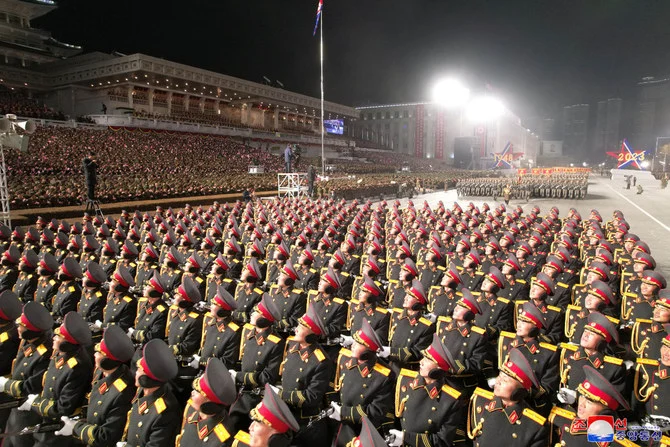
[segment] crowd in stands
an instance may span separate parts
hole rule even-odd
[[[39,119],[64,120],[68,118],[62,112],[53,110],[40,101],[26,96],[21,93],[5,89],[0,89],[0,115],[13,114],[19,117],[23,117]]]
[[[134,132],[108,130],[88,130],[50,127],[38,129],[31,138],[28,152],[9,151],[6,155],[12,209],[34,208],[48,206],[63,206],[81,204],[84,193],[84,179],[82,171],[82,160],[89,151],[95,152],[99,160],[98,183],[95,196],[103,203],[135,200],[218,194],[241,191],[246,187],[254,187],[258,190],[267,190],[276,188],[276,175],[248,176],[247,171],[249,164],[262,164],[268,172],[277,172],[284,166],[281,158],[262,150],[250,148],[225,137],[201,135]]]

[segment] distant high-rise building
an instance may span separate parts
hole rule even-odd
[[[610,99],[598,102],[595,132],[593,150],[594,155],[597,156],[609,151],[616,151],[622,138],[620,129],[621,123],[623,101],[618,98],[612,98]]]
[[[563,154],[580,159],[588,157],[588,138],[589,116],[590,106],[587,104],[577,104],[563,107],[563,120],[562,124],[563,136]]]
[[[638,95],[633,114],[633,135],[631,139],[633,145],[636,149],[653,150],[658,136],[670,136],[670,76],[661,78],[647,77],[643,78],[638,84]]]

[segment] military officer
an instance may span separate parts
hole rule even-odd
[[[446,268],[438,263],[443,262],[442,255],[439,247],[434,242],[430,247],[425,256],[425,264],[419,273],[419,278],[423,286],[424,290],[428,290],[433,286],[440,284],[443,275],[446,270]]]
[[[555,286],[554,282],[549,276],[540,271],[533,280],[529,293],[530,302],[536,305],[544,315],[546,323],[546,328],[542,330],[541,338],[548,343],[556,344],[562,339],[564,330],[564,321],[563,310],[557,307],[546,304],[546,298],[554,293]],[[522,301],[516,301],[517,306],[523,305]]]
[[[378,355],[390,362],[395,371],[399,371],[401,368],[416,369],[423,349],[430,345],[435,329],[433,322],[422,316],[427,302],[422,284],[419,280],[414,280],[406,293],[402,309],[394,308],[391,312],[391,319],[389,333],[389,346],[384,346]]]
[[[176,439],[176,446],[230,446],[234,439],[233,435],[234,431],[233,423],[228,413],[228,409],[237,396],[234,382],[222,361],[217,358],[209,358],[204,373],[194,380],[191,395],[184,412],[181,432]]]
[[[317,290],[308,292],[307,310],[314,307],[317,315],[321,318],[322,324],[324,328],[324,336],[325,340],[323,348],[326,352],[332,361],[336,360],[339,349],[338,339],[346,327],[349,304],[343,299],[336,296],[338,290],[341,285],[340,278],[331,267],[322,275]]]
[[[97,321],[102,321],[104,318],[103,312],[105,308],[107,301],[106,295],[102,292],[102,285],[107,279],[103,270],[98,263],[94,261],[90,261],[83,276],[82,285],[82,297],[77,307],[77,311],[87,323],[94,323]]]
[[[230,270],[230,266],[223,256],[219,253],[211,264],[210,273],[207,277],[206,282],[206,291],[204,301],[209,304],[218,292],[219,286],[224,286],[227,292],[234,294],[237,283],[237,281],[231,278],[227,277],[227,274]]]
[[[44,374],[49,365],[52,349],[51,331],[53,327],[53,318],[45,307],[35,302],[29,302],[24,306],[17,323],[17,329],[23,343],[13,364],[10,378],[0,377],[0,396],[6,395],[16,399],[24,399],[31,395],[38,395],[42,390]],[[38,424],[42,421],[40,415],[31,411],[21,411],[13,407],[7,421],[6,432],[16,432],[27,426]],[[22,436],[16,436],[5,439],[3,445],[15,447],[30,447],[35,443],[31,434]],[[13,357],[6,357],[11,361]]]
[[[641,279],[640,294],[636,296],[629,293],[625,293],[621,302],[621,319],[623,322],[634,321],[639,318],[650,319],[653,314],[653,303],[658,295],[658,291],[667,287],[667,283],[665,278],[660,272],[648,270],[645,270]]]
[[[13,360],[17,355],[20,341],[20,337],[15,320],[22,314],[22,304],[16,294],[10,290],[6,290],[0,293],[0,373],[1,381],[7,382],[6,376],[12,372]],[[4,429],[10,410],[3,408],[0,412],[0,429]],[[10,396],[6,394],[0,394],[0,403],[4,403],[12,400]]]
[[[131,371],[136,372],[136,362],[141,358],[143,346],[150,340],[155,339],[165,339],[169,305],[162,299],[167,290],[165,277],[160,274],[156,271],[153,276],[145,285],[143,291],[143,297],[139,299],[137,317],[133,327],[128,328],[127,333],[137,349],[131,365]]]
[[[631,347],[638,357],[647,358],[651,357],[650,353],[656,353],[660,352],[661,343],[670,329],[670,290],[664,289],[659,292],[658,300],[656,300],[651,320],[643,319],[637,319],[632,329],[631,340]]]
[[[613,301],[613,294],[608,284],[602,281],[595,280],[588,286],[587,293],[583,301],[584,308],[573,305],[568,305],[565,320],[565,335],[570,343],[578,344],[587,321],[588,315],[592,312],[599,312],[606,315],[611,313]]]
[[[101,247],[101,255],[99,261],[100,266],[102,267],[105,272],[107,278],[111,277],[112,274],[116,268],[117,259],[116,258],[118,254],[119,250],[117,242],[112,238],[108,237]]]
[[[167,286],[167,292],[170,293],[174,290],[181,284],[181,280],[183,273],[180,268],[184,261],[183,255],[172,245],[167,251],[160,273],[166,278]]]
[[[467,288],[461,288],[460,297],[455,307],[451,317],[439,317],[437,325],[437,334],[453,355],[456,367],[447,378],[447,383],[469,398],[474,389],[479,383],[488,349],[487,342],[486,330],[474,325],[475,316],[481,313],[481,307],[472,293]]]
[[[200,368],[205,366],[209,358],[216,358],[222,361],[227,369],[235,369],[238,362],[241,337],[241,327],[233,321],[231,315],[237,304],[232,296],[221,284],[211,303],[209,315],[205,315],[201,348],[198,354],[194,355],[190,365],[194,368]]]
[[[451,315],[458,299],[456,295],[456,290],[461,287],[462,281],[456,265],[452,262],[443,275],[439,286],[432,286],[429,291],[427,309],[429,312],[437,317],[446,317]]]
[[[666,380],[670,377],[670,335],[666,335],[663,339],[658,352],[651,358],[638,358],[637,361],[634,386],[635,396],[638,401],[638,407],[645,407],[636,409],[640,415],[648,415],[653,424],[654,416],[662,416],[667,418],[670,413],[670,381]]]
[[[548,343],[541,342],[538,338],[545,322],[544,316],[537,307],[530,303],[524,303],[522,309],[517,318],[516,333],[502,331],[498,343],[498,369],[507,359],[508,352],[515,348],[519,349],[531,365],[540,385],[537,389],[534,389],[531,396],[534,409],[543,415],[547,415],[551,409],[551,402],[559,386],[559,361],[557,347]],[[489,386],[493,383],[489,380]]]
[[[18,266],[21,257],[21,253],[18,247],[13,242],[6,251],[4,251],[0,257],[0,292],[7,290],[11,290],[15,284],[19,275]]]
[[[134,350],[132,343],[120,327],[116,326],[111,326],[104,331],[102,341],[96,346],[95,359],[96,372],[93,378],[92,387],[88,400],[86,419],[82,421],[77,421],[65,416],[61,418],[64,423],[64,427],[54,433],[59,436],[71,436],[89,446],[112,447],[122,438],[128,415],[135,392],[134,379],[127,364],[133,356]]]
[[[24,303],[34,299],[38,278],[35,272],[39,264],[39,258],[35,251],[31,250],[26,250],[19,263],[19,272],[17,280],[13,288],[12,289]]]
[[[508,299],[496,296],[504,285],[504,278],[502,272],[493,264],[485,275],[481,287],[481,291],[478,301],[482,312],[476,316],[474,322],[476,326],[486,329],[489,346],[489,357],[488,359],[491,363],[486,366],[494,369],[497,346],[497,339],[501,331],[509,331],[513,325],[513,305]]]
[[[507,361],[502,365],[492,393],[477,387],[471,399],[468,414],[467,429],[468,435],[474,442],[475,446],[487,447],[503,444],[511,446],[537,447],[546,446],[548,441],[549,431],[545,418],[531,409],[524,399],[528,396],[534,387],[538,387],[539,383],[533,372],[531,365],[523,354],[517,349],[511,349]]]
[[[616,419],[618,414],[623,411],[630,410],[630,405],[617,389],[602,375],[595,369],[588,365],[584,365],[584,381],[578,386],[579,402],[576,413],[559,407],[554,407],[549,417],[549,421],[558,429],[558,445],[569,447],[592,445],[587,436],[587,425],[573,423],[577,418],[587,421],[590,417],[601,415],[612,416]],[[614,442],[625,447],[635,447],[636,444],[624,438],[615,437]]]
[[[243,324],[250,321],[250,316],[254,307],[260,300],[263,294],[263,290],[259,287],[261,280],[261,274],[260,267],[256,259],[252,258],[246,265],[241,274],[241,282],[237,285],[234,297],[237,303],[236,309],[233,313],[233,319],[239,324]]]
[[[135,286],[140,293],[148,282],[159,269],[157,262],[158,262],[158,253],[152,244],[148,243],[144,247],[140,256],[140,261],[136,271],[134,282],[135,282]]]
[[[516,276],[521,270],[521,266],[515,255],[513,253],[509,253],[503,262],[501,270],[505,278],[505,283],[503,289],[499,292],[498,296],[514,302],[528,299],[529,287],[525,279]]]
[[[575,391],[584,378],[582,366],[587,365],[595,368],[614,386],[623,391],[625,386],[626,370],[621,359],[605,354],[619,341],[617,326],[604,315],[597,312],[591,312],[588,317],[587,323],[582,334],[579,346],[561,343],[560,368],[561,388],[558,395],[559,401],[572,405],[577,397]]]
[[[388,300],[391,308],[402,308],[403,302],[408,289],[412,283],[419,275],[419,271],[414,261],[410,258],[406,258],[398,274],[398,279],[391,280],[388,292]]]
[[[120,326],[123,331],[127,332],[129,328],[133,326],[137,313],[137,303],[133,296],[129,293],[129,289],[134,286],[134,280],[129,270],[123,264],[118,264],[116,270],[113,274],[111,280],[109,297],[104,310],[104,317],[102,321],[95,324],[96,328],[105,328],[114,325]]]
[[[353,334],[360,330],[363,320],[367,321],[373,328],[384,345],[388,344],[390,317],[389,311],[382,306],[383,298],[382,290],[372,281],[367,281],[361,288],[357,299],[352,299],[349,308],[349,314],[347,317],[347,328]]]
[[[275,384],[279,377],[279,370],[283,355],[285,340],[279,337],[273,329],[273,324],[279,317],[279,312],[268,295],[264,294],[252,314],[250,323],[245,325],[243,329],[240,351],[241,366],[239,371],[232,369],[230,371],[237,386],[241,387],[240,396],[231,409],[231,414],[234,418],[236,428],[241,429],[248,426],[249,422],[248,417],[249,411],[261,400],[259,396],[261,388],[266,384]]]
[[[41,253],[39,264],[37,271],[39,277],[34,297],[35,301],[45,306],[50,312],[52,308],[52,301],[59,288],[59,282],[56,276],[59,271],[59,265],[57,259],[50,253]]]
[[[41,416],[44,422],[52,422],[58,420],[63,416],[70,417],[77,413],[85,402],[86,395],[92,378],[93,366],[86,350],[90,349],[92,341],[91,332],[87,324],[80,315],[71,310],[63,319],[63,323],[54,331],[53,346],[54,352],[43,380],[43,388],[40,394],[31,394],[18,410],[31,410]],[[35,446],[52,446],[73,445],[72,440],[67,438],[59,438],[52,432],[33,434]]]
[[[299,434],[294,440],[295,444],[301,446],[323,445],[329,443],[328,430],[324,419],[317,419],[323,407],[332,372],[331,362],[326,355],[318,341],[325,336],[325,329],[322,319],[315,307],[311,306],[307,312],[300,318],[294,336],[287,341],[284,357],[280,371],[282,377],[281,388],[278,392],[279,397],[286,402],[301,427]]]
[[[290,263],[286,263],[280,271],[277,281],[278,286],[276,290],[270,294],[271,298],[279,312],[279,317],[275,323],[275,328],[279,334],[286,338],[288,332],[297,326],[299,317],[304,314],[306,307],[306,298],[304,292],[300,289],[292,288],[298,278],[298,274]]]
[[[405,369],[401,370],[396,384],[395,403],[395,416],[400,419],[402,430],[390,429],[390,434],[394,436],[392,446],[408,445],[412,447],[446,445],[451,445],[459,440],[465,441],[465,432],[462,427],[465,417],[465,406],[460,392],[446,384],[445,376],[456,368],[453,356],[435,333],[431,344],[423,351],[418,372]]]
[[[173,445],[181,419],[181,408],[168,383],[178,375],[178,367],[171,349],[162,340],[152,339],[144,346],[142,357],[138,362],[135,382],[138,392],[133,400],[123,439],[126,447],[164,446]]]
[[[232,444],[235,447],[241,447],[245,445],[256,447],[286,447],[291,444],[294,434],[298,432],[299,426],[297,421],[284,401],[282,401],[268,383],[265,387],[262,400],[256,407],[251,410],[249,415],[252,421],[249,427],[249,434],[239,432],[236,436],[237,443]]]
[[[175,387],[175,394],[181,403],[185,403],[188,398],[192,377],[195,372],[189,365],[193,357],[200,349],[203,324],[203,315],[193,307],[201,301],[201,295],[195,282],[189,276],[183,276],[181,285],[174,292],[174,303],[169,310],[167,326],[167,343],[172,353],[179,363],[179,378],[171,384]]]
[[[82,278],[82,270],[75,258],[67,257],[63,262],[59,269],[58,276],[61,282],[57,292],[52,300],[51,311],[53,317],[57,324],[60,324],[65,315],[71,311],[76,311],[77,305],[81,297],[81,286],[74,280]]]
[[[339,403],[331,401],[331,406],[334,410],[330,418],[341,422],[339,431],[338,442],[346,443],[360,431],[362,417],[367,416],[378,430],[390,428],[393,421],[393,391],[396,376],[387,365],[377,358],[377,353],[382,347],[382,341],[367,320],[363,320],[361,328],[353,334],[354,342],[350,350],[343,348],[338,359],[335,380],[335,391],[339,393]]]

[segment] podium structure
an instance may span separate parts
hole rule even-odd
[[[307,197],[308,193],[308,178],[307,173],[278,173],[278,197],[298,198]]]

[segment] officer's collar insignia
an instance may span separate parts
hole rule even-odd
[[[370,370],[368,366],[366,365],[361,369],[359,366],[359,370],[362,377],[366,377],[369,374]]]
[[[659,376],[661,379],[665,379],[668,377],[668,373],[667,368],[666,369],[663,365],[659,365]]]
[[[510,424],[512,424],[516,423],[519,418],[519,416],[516,410],[514,410],[509,414],[507,416]]]
[[[529,343],[529,351],[533,354],[535,354],[538,350],[538,348],[536,344],[534,343]]]
[[[440,391],[438,387],[434,384],[432,385],[431,385],[429,390],[428,393],[431,399],[435,399],[439,394]]]
[[[141,402],[138,408],[138,414],[144,414],[148,407],[148,403],[146,400],[143,402]]]
[[[59,369],[64,365],[65,361],[64,357],[61,357],[57,359],[56,363],[56,367]]]
[[[33,347],[32,346],[28,346],[23,350],[25,358],[26,357],[30,357],[34,351]]]
[[[466,324],[462,326],[458,328],[458,329],[461,334],[461,335],[466,336],[470,333],[470,326]]]
[[[108,386],[106,382],[103,382],[98,388],[98,390],[101,395],[106,393],[107,389],[108,391]]]

